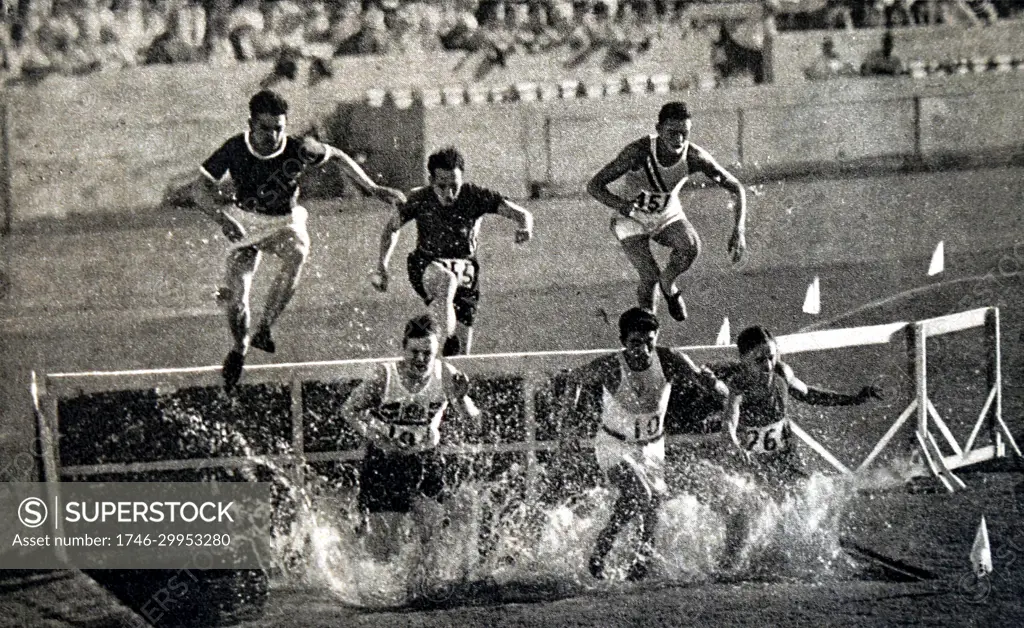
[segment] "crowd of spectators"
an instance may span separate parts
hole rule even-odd
[[[247,61],[303,57],[318,60],[319,68],[329,74],[329,58],[341,55],[452,50],[481,51],[495,63],[503,64],[509,55],[540,52],[563,46],[582,53],[600,48],[625,62],[644,51],[668,28],[691,28],[684,17],[693,0],[382,0],[54,0],[23,0],[0,14],[0,63],[8,76],[43,76],[51,72],[78,74],[119,69],[136,65],[203,61],[220,67]],[[986,0],[765,0],[764,11],[775,18],[778,28],[817,28],[989,21],[1011,15],[1017,3]],[[719,47],[740,55],[757,45],[744,42],[735,24],[723,28]]]
[[[1024,7],[1018,0],[765,0],[772,13],[777,13],[777,25],[780,30],[799,30],[815,28],[898,27],[939,24],[966,25],[990,24],[999,19],[1015,17]]]

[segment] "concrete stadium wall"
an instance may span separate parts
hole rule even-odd
[[[13,223],[81,214],[146,211],[158,202],[167,180],[195,167],[222,139],[244,127],[248,98],[272,69],[269,63],[253,63],[225,69],[202,65],[154,66],[85,77],[51,76],[40,84],[11,87],[4,95],[10,109],[12,192],[16,200],[10,212]],[[297,80],[276,85],[292,102],[291,125],[299,131],[332,116],[339,104],[364,100],[367,90],[427,87],[440,88],[470,84],[506,88],[520,81],[555,81],[572,78],[601,82],[634,74],[670,73],[694,81],[711,72],[710,41],[671,33],[634,62],[608,71],[602,53],[573,64],[571,50],[542,55],[510,57],[507,67],[481,73],[481,56],[449,53],[426,56],[370,56],[333,59],[334,78],[308,87],[304,67]]]
[[[894,30],[894,54],[907,63],[917,60],[943,62],[1007,55],[1017,58],[1024,56],[1024,20],[1006,20],[993,25],[968,28],[952,26],[919,27]],[[771,42],[772,55],[770,61],[772,80],[776,83],[789,84],[807,82],[804,71],[820,54],[824,39],[829,38],[833,40],[836,52],[842,60],[850,62],[859,70],[861,64],[872,51],[880,49],[885,28],[845,31],[805,31],[776,33]]]
[[[722,164],[736,168],[741,177],[794,174],[829,166],[868,166],[885,160],[897,166],[948,156],[1011,152],[1019,148],[1024,115],[1016,100],[1024,89],[1024,75],[1017,73],[958,76],[926,79],[853,79],[795,86],[766,86],[674,94],[670,97],[688,100],[695,114],[694,141],[710,150]],[[573,102],[544,101],[511,103],[498,106],[428,107],[415,105],[407,109],[424,128],[423,154],[450,142],[459,145],[466,153],[475,180],[516,197],[526,197],[537,183],[563,193],[580,194],[587,180],[627,142],[653,130],[658,109],[669,96],[619,95]],[[365,136],[372,144],[354,146],[375,156],[369,165],[375,168],[407,158],[406,149],[385,133]],[[386,128],[394,114],[390,107],[359,106],[363,117],[375,129]],[[419,165],[396,181],[422,182],[422,157]]]

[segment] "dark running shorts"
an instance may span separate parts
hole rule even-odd
[[[779,498],[794,489],[799,482],[806,480],[809,476],[802,457],[794,447],[788,452],[772,456],[754,456],[753,462],[747,466],[747,471],[752,474],[759,485],[775,497]]]
[[[411,511],[414,500],[419,497],[438,500],[445,486],[443,462],[440,455],[434,451],[406,454],[386,452],[369,444],[361,466],[358,501],[359,509],[368,512],[393,512],[406,513]]]
[[[473,270],[469,285],[461,285],[457,288],[454,299],[454,308],[457,321],[467,326],[472,326],[474,321],[480,297],[478,280],[479,274],[479,265],[475,259],[471,259]],[[416,293],[429,305],[430,299],[425,290],[423,279],[424,271],[434,259],[415,250],[407,257],[407,268],[409,280]]]

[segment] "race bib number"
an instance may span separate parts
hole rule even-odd
[[[664,211],[668,206],[671,198],[670,194],[644,191],[639,194],[635,200],[635,205],[638,212],[649,214],[655,214]]]
[[[402,449],[418,447],[431,440],[431,423],[434,416],[444,408],[444,403],[434,403],[428,408],[416,403],[387,403],[382,406],[379,412],[383,421],[389,425],[389,437],[394,445]]]
[[[415,426],[391,425],[390,437],[394,445],[402,449],[411,449],[419,446],[428,440],[429,432],[429,426]]]
[[[662,416],[654,415],[647,417],[638,417],[635,424],[634,436],[635,440],[648,440],[653,439],[661,435],[663,426]]]
[[[456,276],[458,286],[468,288],[473,285],[475,277],[475,269],[472,261],[461,259],[440,259],[435,261]]]
[[[745,449],[754,454],[769,454],[780,453],[788,450],[790,446],[790,432],[785,421],[781,421],[771,425],[759,428],[746,428],[741,430],[741,441]]]

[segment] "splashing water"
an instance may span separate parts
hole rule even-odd
[[[442,602],[459,583],[486,582],[497,587],[556,582],[571,591],[621,585],[639,535],[635,524],[622,533],[608,559],[608,584],[593,580],[585,568],[598,533],[610,516],[616,492],[596,487],[559,504],[543,507],[515,500],[480,483],[462,486],[451,501],[454,514],[424,547],[415,535],[408,535],[397,554],[383,563],[373,557],[359,531],[353,496],[310,499],[287,537],[278,544],[282,557],[301,555],[301,565],[280,572],[279,584],[299,584],[323,590],[345,605],[376,608],[400,606],[420,596]],[[671,582],[707,582],[726,575],[744,579],[836,579],[850,576],[840,545],[841,517],[853,492],[847,481],[815,474],[796,490],[777,502],[736,476],[725,490],[735,490],[746,501],[755,505],[738,566],[728,574],[720,567],[725,545],[726,515],[706,504],[702,496],[679,494],[663,502],[656,541],[655,579]]]
[[[395,607],[423,597],[442,602],[456,585],[483,581],[497,587],[556,582],[572,591],[621,586],[639,536],[635,522],[622,532],[607,560],[608,583],[596,582],[587,571],[587,561],[600,531],[610,517],[617,491],[599,487],[583,487],[553,502],[523,499],[523,470],[515,465],[487,481],[475,477],[455,488],[446,505],[446,516],[425,545],[410,529],[394,555],[381,561],[368,548],[356,505],[356,487],[306,471],[304,483],[295,482],[295,471],[253,454],[255,448],[228,423],[208,419],[181,404],[161,401],[162,420],[173,423],[183,452],[246,456],[254,461],[259,472],[249,479],[274,482],[279,488],[272,551],[266,562],[272,587],[303,586],[323,591],[341,604],[373,608]],[[826,579],[850,576],[839,542],[844,512],[856,489],[851,481],[815,474],[781,498],[773,496],[741,476],[723,473],[721,483],[701,490],[677,490],[661,504],[652,579],[671,582],[705,582],[728,576],[744,579]],[[731,570],[722,569],[726,523],[734,509],[723,507],[722,494],[744,507],[750,522],[738,564]],[[279,443],[271,449],[284,453],[287,445]]]

